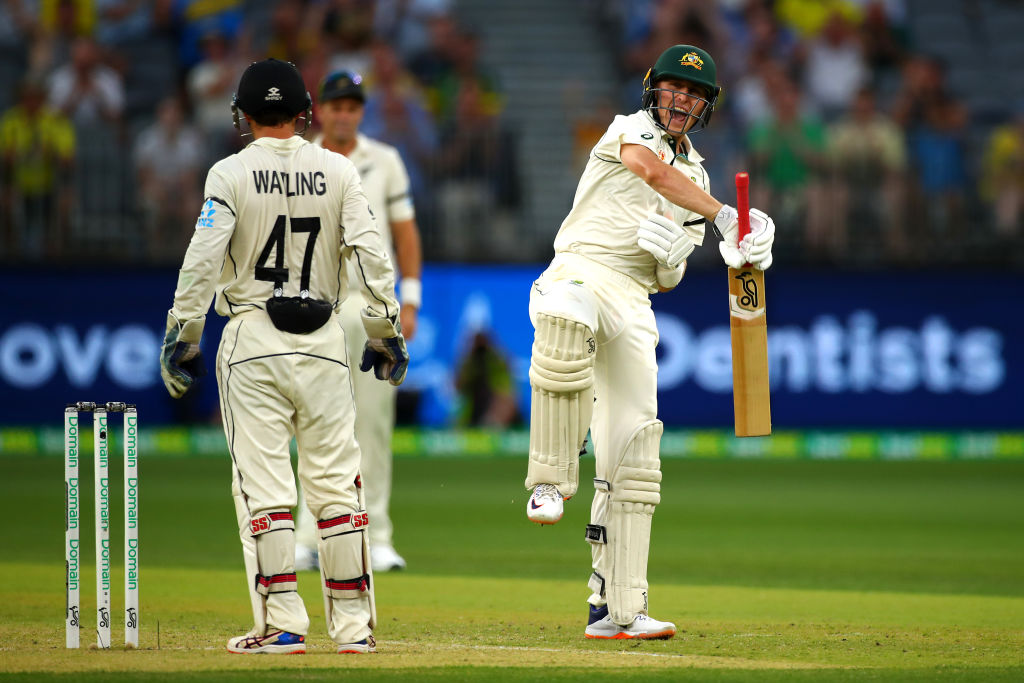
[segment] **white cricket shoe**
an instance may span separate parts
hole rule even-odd
[[[562,518],[564,510],[564,498],[554,484],[538,484],[534,489],[527,505],[527,516],[530,521],[543,525],[554,524]]]
[[[375,645],[375,640],[372,635],[368,635],[367,638],[357,642],[343,645],[339,645],[338,654],[363,654],[376,652]]]
[[[398,570],[402,570],[406,568],[406,561],[396,551],[390,544],[371,544],[370,549],[371,565],[374,572],[386,572]]]
[[[585,631],[585,637],[589,639],[668,639],[673,637],[677,630],[673,623],[656,620],[645,614],[640,614],[634,617],[632,623],[625,627],[619,625],[613,622],[609,616],[607,606],[597,608],[590,606],[590,619]]]
[[[305,636],[279,630],[272,630],[264,636],[258,636],[251,633],[233,638],[228,641],[227,650],[232,653],[241,654],[304,654],[306,651]]]
[[[318,550],[302,544],[297,543],[295,547],[295,558],[294,567],[296,571],[312,571],[319,570],[319,561]]]

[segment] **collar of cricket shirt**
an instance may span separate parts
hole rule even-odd
[[[304,138],[298,135],[294,135],[287,138],[279,138],[267,136],[255,140],[249,144],[271,147],[281,149],[285,149],[297,147],[307,142]]]
[[[687,134],[683,136],[683,151],[675,154],[675,145],[672,136],[665,132],[662,137],[663,140],[669,147],[675,155],[675,159],[682,157],[686,162],[699,163],[705,161],[702,156],[693,146]]]

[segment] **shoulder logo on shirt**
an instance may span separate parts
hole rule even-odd
[[[680,64],[683,66],[690,66],[701,71],[704,63],[701,57],[695,52],[689,52],[680,59]]]
[[[667,155],[664,149],[662,149],[658,151],[658,153],[660,160],[665,161],[666,161],[667,157]]]
[[[213,217],[216,212],[213,201],[209,198],[204,204],[196,224],[196,228],[213,228]]]
[[[654,135],[648,132],[643,132],[645,133],[641,133],[641,138],[646,140],[650,140],[654,138]]]
[[[270,87],[264,101],[280,101],[284,98],[277,87]]]

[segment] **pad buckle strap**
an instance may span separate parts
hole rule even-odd
[[[325,578],[325,586],[330,597],[335,598],[358,598],[363,596],[363,594],[369,590],[370,582],[369,574],[362,574],[364,575],[351,579],[341,580]]]
[[[593,479],[595,490],[611,493],[611,485],[609,481],[597,478]]]
[[[293,592],[297,591],[297,577],[295,573],[291,573],[279,574],[270,576],[256,575],[255,580],[255,588],[257,593],[266,596],[273,593],[280,593]]]
[[[605,579],[598,572],[594,571],[591,576],[588,582],[588,586],[593,593],[603,598],[606,596],[605,589]]]

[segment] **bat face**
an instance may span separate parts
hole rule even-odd
[[[735,433],[737,437],[770,435],[771,431],[770,396],[769,390],[764,272],[749,265],[743,268],[729,268],[730,331],[731,335],[733,374],[734,418]],[[740,238],[749,231],[748,175],[740,172],[736,178]]]
[[[733,363],[733,383],[735,426],[735,436],[760,436],[771,434],[771,420],[767,354],[767,334],[763,271],[751,267],[742,269],[729,268],[730,296],[730,323]]]

